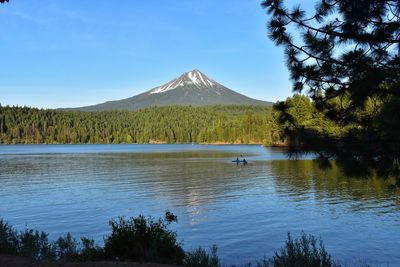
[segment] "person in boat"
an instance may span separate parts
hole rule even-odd
[[[236,159],[237,163],[239,160],[238,156]]]
[[[248,163],[244,157],[243,159],[243,163],[246,164]]]

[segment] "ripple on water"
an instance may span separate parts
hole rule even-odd
[[[183,239],[185,248],[208,247],[213,244],[218,244],[221,259],[227,264],[242,263],[267,257],[282,246],[289,231],[296,237],[302,231],[322,237],[328,250],[337,258],[348,263],[360,258],[373,265],[384,265],[388,262],[393,266],[400,265],[400,256],[398,252],[400,236],[400,196],[398,190],[389,190],[390,181],[373,178],[367,179],[350,179],[343,176],[337,168],[326,171],[320,170],[316,164],[309,160],[287,161],[279,149],[265,149],[258,146],[220,146],[164,145],[160,146],[20,146],[0,148],[0,216],[20,229],[26,226],[48,231],[51,238],[70,232],[77,236],[89,236],[101,243],[105,235],[109,233],[108,220],[120,216],[135,216],[141,213],[160,217],[167,208],[177,214],[180,222],[172,228],[178,231],[178,239]],[[229,161],[242,153],[251,162],[246,166],[236,166]]]

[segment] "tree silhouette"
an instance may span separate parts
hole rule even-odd
[[[400,178],[400,19],[400,2],[396,0],[319,0],[316,4],[314,13],[309,15],[299,6],[290,9],[284,5],[283,0],[264,0],[262,5],[270,16],[268,24],[269,35],[276,45],[285,47],[285,54],[293,85],[293,91],[300,93],[305,92],[313,101],[318,110],[328,119],[340,126],[340,133],[322,133],[298,123],[287,112],[289,105],[285,102],[278,103],[275,108],[280,111],[281,122],[290,123],[285,132],[289,141],[291,154],[313,152],[318,154],[322,163],[329,164],[328,159],[335,159],[350,174],[368,174],[375,170],[384,175],[395,175]]]

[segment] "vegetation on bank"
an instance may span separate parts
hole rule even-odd
[[[283,136],[284,125],[280,125],[278,121],[278,113],[268,107],[254,106],[221,105],[204,107],[180,106],[154,107],[136,111],[74,112],[54,110],[48,110],[24,107],[0,106],[0,144],[100,144],[143,143],[229,143],[246,144],[255,143],[267,145],[278,145],[284,143]],[[296,95],[287,100],[293,106],[291,110],[294,116],[301,121],[306,121],[322,131],[330,130],[321,116],[315,114],[315,108],[310,100],[304,96]]]
[[[75,112],[52,110],[47,110],[24,107],[7,107],[0,107],[0,143],[5,144],[50,144],[57,143],[61,144],[70,143],[74,144],[101,143],[111,144],[130,143],[219,143],[257,143],[271,144],[279,140],[279,130],[273,113],[270,108],[257,106],[218,106],[200,107],[182,106],[154,107],[136,111]]]
[[[185,256],[182,246],[176,239],[176,233],[168,229],[168,225],[172,222],[176,221],[176,217],[171,213],[167,212],[165,218],[156,220],[150,217],[146,218],[141,215],[135,218],[126,219],[122,217],[117,220],[110,221],[110,225],[112,230],[110,235],[104,238],[104,247],[96,246],[93,239],[87,238],[81,238],[80,243],[69,234],[63,236],[52,242],[49,242],[47,233],[29,229],[18,232],[5,222],[0,219],[0,253],[29,257],[38,260],[90,261],[109,260],[136,261],[178,264],[182,264]]]
[[[63,236],[52,242],[49,241],[47,233],[29,229],[19,232],[0,219],[0,254],[5,254],[29,257],[38,261],[71,261],[75,262],[82,261],[122,261],[153,262],[198,267],[218,267],[222,266],[217,253],[217,248],[214,244],[208,252],[201,247],[187,253],[183,250],[182,243],[177,241],[177,234],[167,227],[173,222],[177,222],[177,216],[167,211],[164,218],[156,219],[140,215],[135,218],[126,219],[121,217],[117,220],[111,220],[110,225],[112,229],[111,234],[104,238],[104,247],[96,246],[93,239],[83,238],[79,242],[69,234]],[[340,266],[334,262],[321,241],[312,236],[303,233],[299,239],[293,239],[289,233],[285,244],[272,258],[259,261],[255,266],[262,267],[274,266],[299,267],[323,267]]]

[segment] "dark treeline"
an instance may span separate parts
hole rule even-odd
[[[229,143],[244,144],[255,143],[267,145],[285,145],[284,132],[288,125],[279,121],[279,113],[268,107],[254,106],[221,105],[203,107],[181,106],[155,107],[134,111],[75,112],[21,107],[0,106],[0,144],[103,144],[140,143]],[[301,95],[295,95],[289,98],[284,102],[290,107],[288,111],[295,120],[303,125],[307,125],[318,131],[338,134],[340,129],[332,123],[327,121],[321,113],[317,111],[310,99]]]
[[[83,143],[111,143],[115,144],[124,143],[156,143],[160,142],[173,143],[258,143],[269,145],[280,142],[280,128],[276,121],[277,116],[271,108],[252,106],[219,106],[199,107],[183,106],[153,107],[133,112],[127,111],[85,112],[71,112],[23,107],[0,107],[0,144],[24,144]]]

